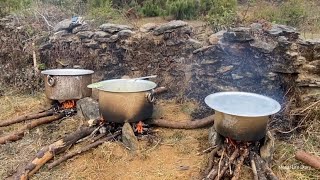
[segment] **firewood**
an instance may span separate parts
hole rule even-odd
[[[52,122],[56,120],[58,120],[65,116],[63,115],[65,114],[59,114],[55,115],[46,117],[43,117],[39,119],[34,120],[23,126],[21,128],[14,132],[8,135],[1,137],[0,138],[0,144],[4,144],[10,141],[16,141],[23,138],[21,137],[23,137],[26,130],[29,130],[40,125]]]
[[[320,157],[316,156],[313,155],[307,152],[300,150],[295,153],[295,157],[296,159],[301,161],[312,167],[316,169],[320,169]]]
[[[223,157],[224,159],[224,154],[226,150],[226,148],[224,145],[222,148],[222,154],[220,158],[218,167],[216,167],[212,168],[212,169],[206,177],[205,179],[208,180],[212,180],[217,176],[220,169],[220,167],[222,163],[222,161],[224,165]]]
[[[148,123],[161,127],[171,128],[178,129],[192,129],[201,128],[210,125],[214,123],[214,116],[208,116],[208,117],[201,119],[196,119],[192,121],[184,121],[178,122],[161,119],[156,119],[152,120],[149,122]]]
[[[265,176],[266,174],[267,179],[272,180],[278,180],[277,176],[275,175],[271,169],[272,168],[269,168],[267,164],[258,154],[254,153],[255,161],[261,168],[262,172],[264,172]],[[260,180],[260,178],[258,179]]]
[[[55,161],[48,165],[49,170],[50,169],[54,167],[71,158],[82,153],[87,151],[100,145],[107,141],[114,139],[116,137],[121,134],[121,132],[117,132],[112,135],[105,137],[99,140],[81,148],[82,149],[76,150],[78,151],[71,152],[65,155],[59,159]]]
[[[93,127],[85,127],[80,129],[49,145],[43,148],[37,153],[36,157],[32,159],[28,162],[19,166],[15,174],[14,174],[10,177],[7,178],[10,179],[15,179],[26,180],[29,178],[41,168],[44,164],[50,160],[56,155],[62,152],[63,152],[80,139],[81,139],[91,134],[92,132],[95,128]]]
[[[229,164],[233,163],[234,160],[238,157],[239,153],[239,149],[237,147],[234,152],[233,152],[231,156],[227,162],[223,167],[221,171],[219,172],[217,178],[216,176],[215,180],[218,180],[222,178],[229,166]]]
[[[154,89],[153,93],[155,94],[153,95],[158,95],[166,92],[167,90],[167,88],[165,87],[159,87],[155,89]]]
[[[49,111],[51,110],[47,111],[41,111],[37,113],[29,114],[24,115],[16,117],[11,119],[0,121],[0,127],[6,126],[17,123],[22,122],[28,120],[35,119],[47,116],[49,116],[53,115],[53,111]]]
[[[253,174],[254,177],[252,178],[255,180],[259,180],[257,171],[256,164],[253,157],[252,153],[250,153],[250,161]]]
[[[244,162],[244,160],[249,154],[249,149],[247,148],[245,148],[243,153],[241,155],[237,162],[233,177],[232,178],[231,180],[238,180],[240,177],[241,168]]]
[[[265,166],[263,165],[267,165],[266,164],[262,158],[256,153],[255,152],[251,152],[253,155],[253,159],[254,159],[257,171],[258,179],[261,180],[267,180],[266,174],[263,167]]]
[[[210,174],[208,173],[212,170],[213,166],[213,163],[214,157],[221,147],[222,146],[217,146],[219,147],[214,148],[211,152],[209,156],[208,165],[205,171],[205,174]]]

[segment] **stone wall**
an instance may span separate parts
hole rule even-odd
[[[63,68],[67,67],[80,68],[86,68],[95,70],[94,81],[113,78],[119,78],[124,75],[136,77],[155,74],[159,77],[155,80],[159,85],[169,87],[170,93],[166,96],[181,99],[194,99],[202,103],[205,96],[211,93],[222,91],[245,91],[258,93],[270,96],[281,102],[285,101],[285,96],[291,89],[297,89],[305,92],[302,101],[319,100],[320,42],[310,42],[299,39],[299,35],[294,28],[275,24],[260,24],[256,23],[246,28],[242,27],[228,30],[227,32],[222,31],[212,35],[204,41],[197,40],[193,27],[182,21],[174,21],[164,24],[146,24],[138,29],[126,25],[104,24],[97,29],[93,29],[88,25],[82,22],[71,24],[70,20],[66,20],[55,27],[56,32],[38,42],[38,62],[46,68]],[[2,59],[0,67],[13,66],[15,62]],[[28,61],[29,65],[22,68],[31,69],[33,63]],[[5,77],[1,76],[0,81],[4,82]],[[5,39],[0,43],[7,43]],[[0,57],[6,59],[6,55]]]

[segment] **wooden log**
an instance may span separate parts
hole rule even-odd
[[[221,146],[217,146],[219,147],[214,148],[211,152],[209,156],[208,165],[205,171],[205,174],[210,174],[208,173],[212,170],[214,163],[213,165],[214,157],[219,150],[220,150]]]
[[[245,149],[244,150],[239,159],[237,162],[235,170],[233,176],[231,180],[238,180],[240,177],[241,168],[243,164],[246,157],[248,157],[249,153],[249,149],[247,148]]]
[[[320,169],[320,157],[316,156],[313,155],[307,152],[300,150],[295,153],[295,158],[300,161],[304,162],[306,164],[316,169]]]
[[[156,95],[157,95],[167,92],[167,88],[165,87],[159,87],[155,89],[154,88],[153,94]]]
[[[7,178],[9,179],[15,179],[26,180],[39,170],[42,166],[56,155],[64,151],[79,140],[91,134],[95,128],[96,127],[85,127],[80,129],[49,145],[43,148],[37,153],[36,157],[32,159],[28,162],[19,166],[15,174],[14,174],[10,177]]]
[[[220,169],[221,164],[224,164],[224,159],[223,161],[224,157],[224,154],[226,150],[226,148],[223,144],[222,147],[223,145],[222,150],[223,148],[222,153],[222,154],[220,158],[218,167],[216,167],[212,168],[212,169],[206,177],[205,179],[208,180],[212,180],[217,176]]]
[[[269,168],[267,164],[258,154],[254,153],[255,160],[256,164],[260,164],[259,165],[264,173],[266,175],[267,179],[272,180],[278,180],[277,176],[275,175],[271,169],[272,168]],[[260,180],[260,178],[258,179]]]
[[[253,174],[253,179],[255,180],[259,180],[257,171],[256,164],[253,157],[252,153],[250,153],[250,161]]]
[[[233,162],[239,155],[239,150],[237,147],[234,152],[232,154],[227,162],[222,168],[222,169],[218,174],[215,179],[216,180],[220,180],[222,178],[229,166],[229,164],[233,163]]]
[[[34,120],[23,126],[21,128],[14,132],[5,136],[1,137],[0,138],[0,144],[4,144],[11,141],[16,141],[20,139],[23,137],[26,130],[29,130],[40,125],[52,122],[56,120],[58,120],[65,116],[63,115],[65,114],[59,114],[55,115],[46,117],[43,117],[39,119]]]
[[[86,146],[85,146],[78,150],[73,152],[71,152],[65,155],[59,159],[55,161],[48,165],[49,170],[50,169],[69,159],[75,156],[87,151],[100,145],[107,141],[111,140],[115,138],[121,134],[121,132],[117,132],[112,135],[105,137],[101,139]]]
[[[50,111],[42,111],[37,113],[29,114],[24,115],[16,117],[11,119],[5,120],[0,121],[0,127],[6,126],[17,123],[22,122],[27,120],[36,119],[47,116],[49,116],[53,115],[54,112],[49,110]]]
[[[178,122],[161,119],[155,119],[148,122],[148,123],[161,127],[171,128],[178,129],[193,129],[205,127],[214,123],[214,117],[213,115],[202,119],[196,119],[192,121],[184,121]]]

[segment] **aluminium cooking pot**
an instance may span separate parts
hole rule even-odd
[[[121,123],[126,122],[136,122],[145,120],[151,117],[153,112],[153,106],[154,98],[153,89],[157,86],[154,82],[146,80],[132,79],[114,79],[110,80],[104,81],[102,86],[97,88],[99,91],[99,107],[100,113],[105,121]]]
[[[47,70],[40,72],[45,75],[45,94],[49,99],[62,101],[69,100],[75,100],[91,96],[92,92],[93,91],[86,86],[92,83],[92,75],[95,71],[83,69],[50,69],[52,70]]]
[[[257,141],[265,137],[269,116],[278,112],[281,108],[280,104],[276,101],[268,97],[261,95],[252,93],[242,92],[221,92],[219,93],[215,93],[210,95],[205,98],[205,103],[210,107],[215,110],[215,119],[214,126],[217,132],[225,137],[228,137],[235,140],[244,141]]]

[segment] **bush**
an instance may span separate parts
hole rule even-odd
[[[105,21],[113,19],[118,19],[120,18],[120,14],[117,10],[113,8],[111,0],[89,0],[88,3],[87,7],[88,11],[87,13],[89,17],[94,19],[97,24],[101,24],[107,22]]]
[[[223,25],[225,26],[229,26],[234,22],[236,18],[236,14],[237,0],[201,0],[201,5],[200,9],[202,9],[202,11],[208,11],[206,18],[208,22],[214,25],[215,26],[219,26]]]
[[[172,15],[175,19],[193,19],[197,17],[199,8],[197,1],[191,0],[168,0],[166,3],[166,10],[168,15]]]
[[[281,15],[279,20],[278,21],[285,24],[297,27],[298,26],[306,19],[306,11],[304,5],[305,2],[301,0],[290,0],[281,6],[280,7],[280,13]]]
[[[158,1],[152,0],[148,0],[144,2],[140,10],[143,15],[147,17],[154,17],[159,16],[163,14],[163,9],[161,8],[161,4],[158,3]]]

